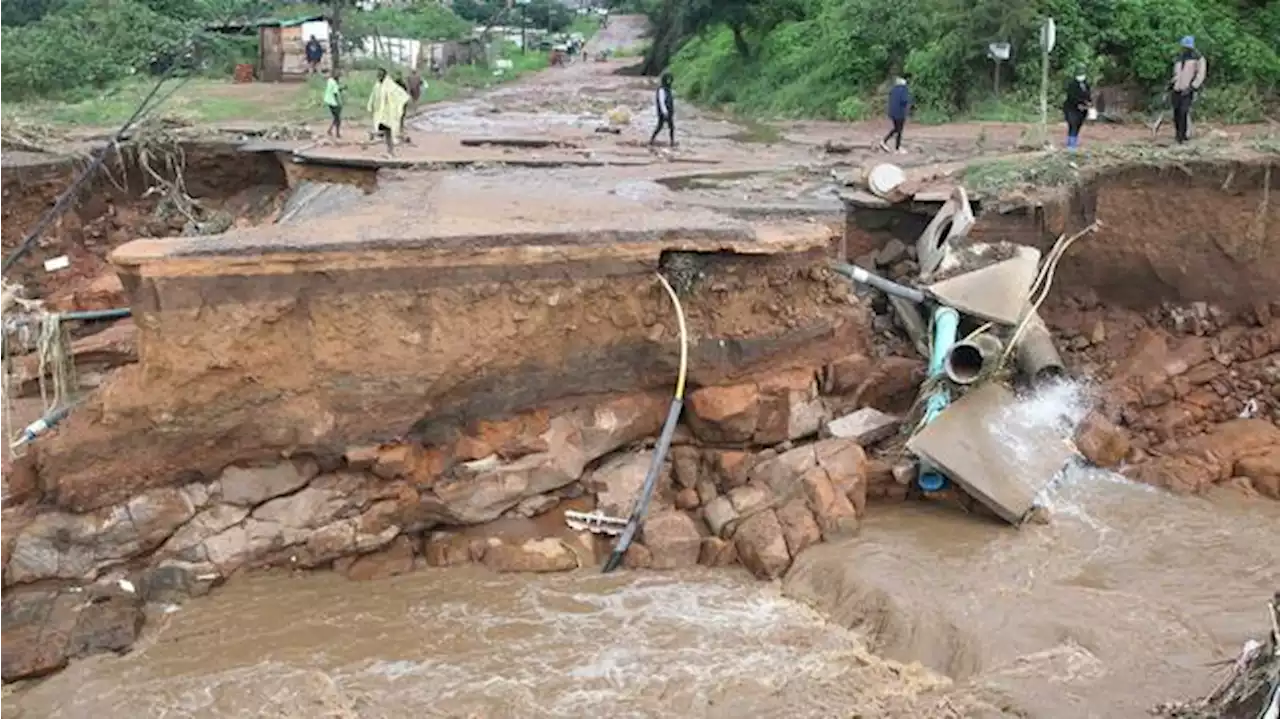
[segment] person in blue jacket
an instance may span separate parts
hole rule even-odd
[[[905,153],[901,146],[904,127],[911,103],[911,97],[907,84],[907,77],[898,76],[889,94],[888,115],[892,123],[892,128],[880,143],[880,149],[887,152],[891,151],[888,143],[891,138],[895,141],[892,150],[900,154]]]

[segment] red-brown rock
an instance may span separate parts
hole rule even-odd
[[[1129,453],[1130,445],[1126,432],[1107,420],[1100,412],[1089,413],[1077,430],[1075,443],[1083,456],[1098,467],[1113,468],[1119,466]]]
[[[499,572],[524,572],[541,573],[565,571],[577,568],[579,562],[574,552],[559,538],[550,537],[539,539],[530,539],[518,544],[507,543],[495,538],[489,540],[482,560],[486,567]]]
[[[719,537],[704,537],[702,541],[699,558],[699,564],[710,567],[718,567],[729,566],[737,562],[737,552],[733,542]]]
[[[697,564],[701,545],[701,538],[695,521],[683,511],[663,511],[649,516],[643,523],[643,543],[649,550],[652,557],[651,566],[656,569],[672,569],[692,566]]]
[[[413,542],[406,536],[400,535],[383,549],[356,557],[344,573],[349,580],[374,580],[411,572],[414,566],[414,553]]]
[[[1198,456],[1183,456],[1163,457],[1135,466],[1124,472],[1131,478],[1153,486],[1162,487],[1179,494],[1191,494],[1203,492],[1220,479],[1221,464]]]
[[[811,512],[803,499],[796,499],[785,504],[776,511],[777,518],[782,528],[788,551],[792,557],[798,556],[801,551],[821,541],[822,533]]]
[[[855,392],[855,406],[870,406],[887,413],[901,413],[909,409],[925,376],[925,362],[916,359],[900,357],[889,357],[880,361]]]
[[[706,465],[716,486],[721,493],[746,483],[748,479],[748,473],[753,463],[751,453],[739,450],[705,450],[704,455]]]
[[[1248,455],[1237,460],[1234,469],[1235,474],[1249,479],[1254,489],[1261,495],[1280,500],[1280,445],[1255,454]]]
[[[857,390],[873,371],[875,361],[863,354],[852,354],[834,361],[826,367],[823,380],[822,391],[828,394],[844,394]]]
[[[689,411],[689,423],[698,437],[706,441],[733,442],[747,442],[755,435],[760,412],[760,389],[755,382],[735,385],[701,388],[691,394],[687,407]]]
[[[476,561],[483,556],[486,545],[481,541],[471,539],[465,535],[454,532],[441,531],[432,533],[424,540],[423,555],[428,566],[437,567],[459,566]]]
[[[789,565],[791,560],[782,527],[775,513],[769,509],[758,513],[742,521],[734,535],[734,544],[741,562],[757,577],[763,579],[772,579],[781,575]]]
[[[674,503],[677,509],[684,510],[692,510],[697,508],[700,503],[700,498],[696,489],[690,488],[683,488],[676,493]]]
[[[124,308],[130,304],[125,294],[123,283],[114,268],[108,268],[89,282],[54,294],[49,300],[47,305],[51,311],[62,312],[102,310]]]

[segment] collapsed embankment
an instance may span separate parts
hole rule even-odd
[[[1253,158],[1082,167],[1078,184],[1032,197],[984,198],[982,212],[967,242],[1027,244],[1047,253],[1058,239],[1098,223],[1098,229],[1076,242],[1055,269],[1051,292],[1040,310],[1073,374],[1095,381],[1100,411],[1085,420],[1078,441],[1081,451],[1101,466],[1121,470],[1132,478],[1181,492],[1200,492],[1225,483],[1244,491],[1280,499],[1280,282],[1280,209],[1274,195],[1280,176],[1280,158]],[[917,235],[926,218],[896,207],[850,213],[845,235],[850,252],[894,278],[915,278],[914,247],[903,242]],[[886,324],[890,310],[877,303]]]
[[[144,600],[167,601],[206,588],[238,571],[261,566],[334,567],[357,579],[406,572],[418,564],[482,563],[498,571],[558,571],[602,561],[608,542],[565,529],[566,509],[625,515],[640,487],[676,372],[679,334],[673,312],[652,273],[660,267],[679,285],[693,334],[687,412],[640,540],[626,556],[629,566],[745,565],[761,577],[777,577],[812,543],[850,533],[869,499],[907,495],[887,461],[870,457],[856,439],[816,440],[828,418],[861,406],[904,412],[923,378],[920,359],[880,356],[892,329],[821,267],[829,238],[722,226],[580,234],[393,235],[356,210],[325,237],[312,227],[259,229],[224,239],[140,241],[117,255],[139,327],[139,364],[119,372],[9,477],[12,504],[5,509],[6,679],[50,672],[80,653],[125,649],[137,634]],[[1130,465],[1136,477],[1175,487],[1160,462],[1185,460],[1206,471],[1192,491],[1223,481],[1267,494],[1277,444],[1273,400],[1259,399],[1252,420],[1230,414],[1242,392],[1273,367],[1280,338],[1275,319],[1253,308],[1255,327],[1161,324],[1186,308],[1107,304],[1087,291],[1088,272],[1065,261],[1045,315],[1059,331],[1073,366],[1109,382],[1105,410],[1087,421],[1080,449],[1103,466]],[[1174,445],[1154,444],[1140,423],[1163,405],[1186,406],[1206,387],[1222,400],[1215,411],[1174,429]],[[973,238],[1016,230],[1027,245],[1058,233],[1043,211],[983,216]],[[1135,190],[1133,177],[1116,189],[1135,205],[1177,193],[1160,181]],[[1179,379],[1207,362],[1226,369],[1189,389]],[[1127,360],[1149,335],[1158,349],[1140,363]],[[1207,356],[1178,354],[1183,340],[1214,348]],[[1076,246],[1069,262],[1087,262],[1095,236]],[[1254,273],[1257,264],[1233,259],[1222,272]],[[88,604],[68,587],[94,581]],[[910,270],[909,247],[890,261]],[[122,590],[115,577],[129,577],[138,593]],[[1106,246],[1117,253],[1126,238],[1110,236]],[[1093,219],[1064,211],[1072,223]],[[1132,211],[1103,204],[1106,214]]]
[[[237,225],[255,224],[269,217],[289,183],[285,164],[272,153],[241,153],[234,143],[168,140],[144,145],[127,142],[108,150],[101,169],[79,189],[68,208],[16,264],[13,279],[27,289],[29,296],[52,297],[59,304],[71,306],[71,297],[58,297],[107,269],[106,256],[112,249],[139,237],[166,237],[196,231],[192,218],[202,224],[201,234],[219,233]],[[8,257],[91,159],[87,157],[34,155],[30,153],[5,153],[3,183],[3,251]],[[194,204],[182,207],[166,199],[176,180]],[[43,261],[66,254],[71,267],[57,272],[45,272]]]
[[[653,274],[660,267],[680,286],[690,330],[689,416],[630,564],[668,567],[742,561],[763,576],[778,576],[800,550],[826,533],[848,532],[865,500],[865,454],[855,442],[837,440],[759,456],[759,449],[814,436],[836,406],[819,389],[861,401],[910,399],[920,363],[906,361],[881,378],[871,364],[865,312],[844,283],[821,267],[828,240],[821,231],[776,232],[717,226],[674,231],[617,231],[599,241],[544,235],[378,240],[315,239],[310,230],[278,226],[224,239],[138,241],[117,252],[139,332],[139,364],[121,369],[11,472],[5,517],[6,679],[42,674],[83,652],[123,648],[136,634],[142,602],[198,590],[244,568],[337,565],[355,577],[407,571],[419,555],[434,565],[476,560],[501,571],[553,571],[596,562],[607,543],[563,528],[564,509],[594,509],[625,516],[635,497],[676,376],[679,341],[676,317]],[[72,602],[73,584],[128,576],[139,594],[99,581],[88,606]],[[480,532],[441,533],[486,524]]]

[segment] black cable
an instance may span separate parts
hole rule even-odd
[[[130,117],[111,138],[54,204],[42,217],[14,251],[0,264],[0,274],[7,275],[16,262],[27,253],[53,222],[65,212],[87,180],[91,178],[104,163],[108,152],[119,143],[139,120],[164,102],[185,84],[186,78],[155,103],[151,102],[179,63],[174,58],[168,64],[158,80]]]
[[[107,154],[143,114],[156,106],[150,102],[168,79],[173,66],[171,65],[152,88],[130,117],[100,150],[89,164],[42,217],[14,251],[3,260],[3,264],[0,268],[0,274],[7,274],[17,260],[27,253],[48,227],[65,212],[86,181],[94,175],[104,162]]]

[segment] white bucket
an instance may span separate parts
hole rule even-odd
[[[902,169],[892,164],[885,163],[874,166],[868,175],[868,185],[872,192],[878,196],[885,197],[906,180],[905,175]]]

